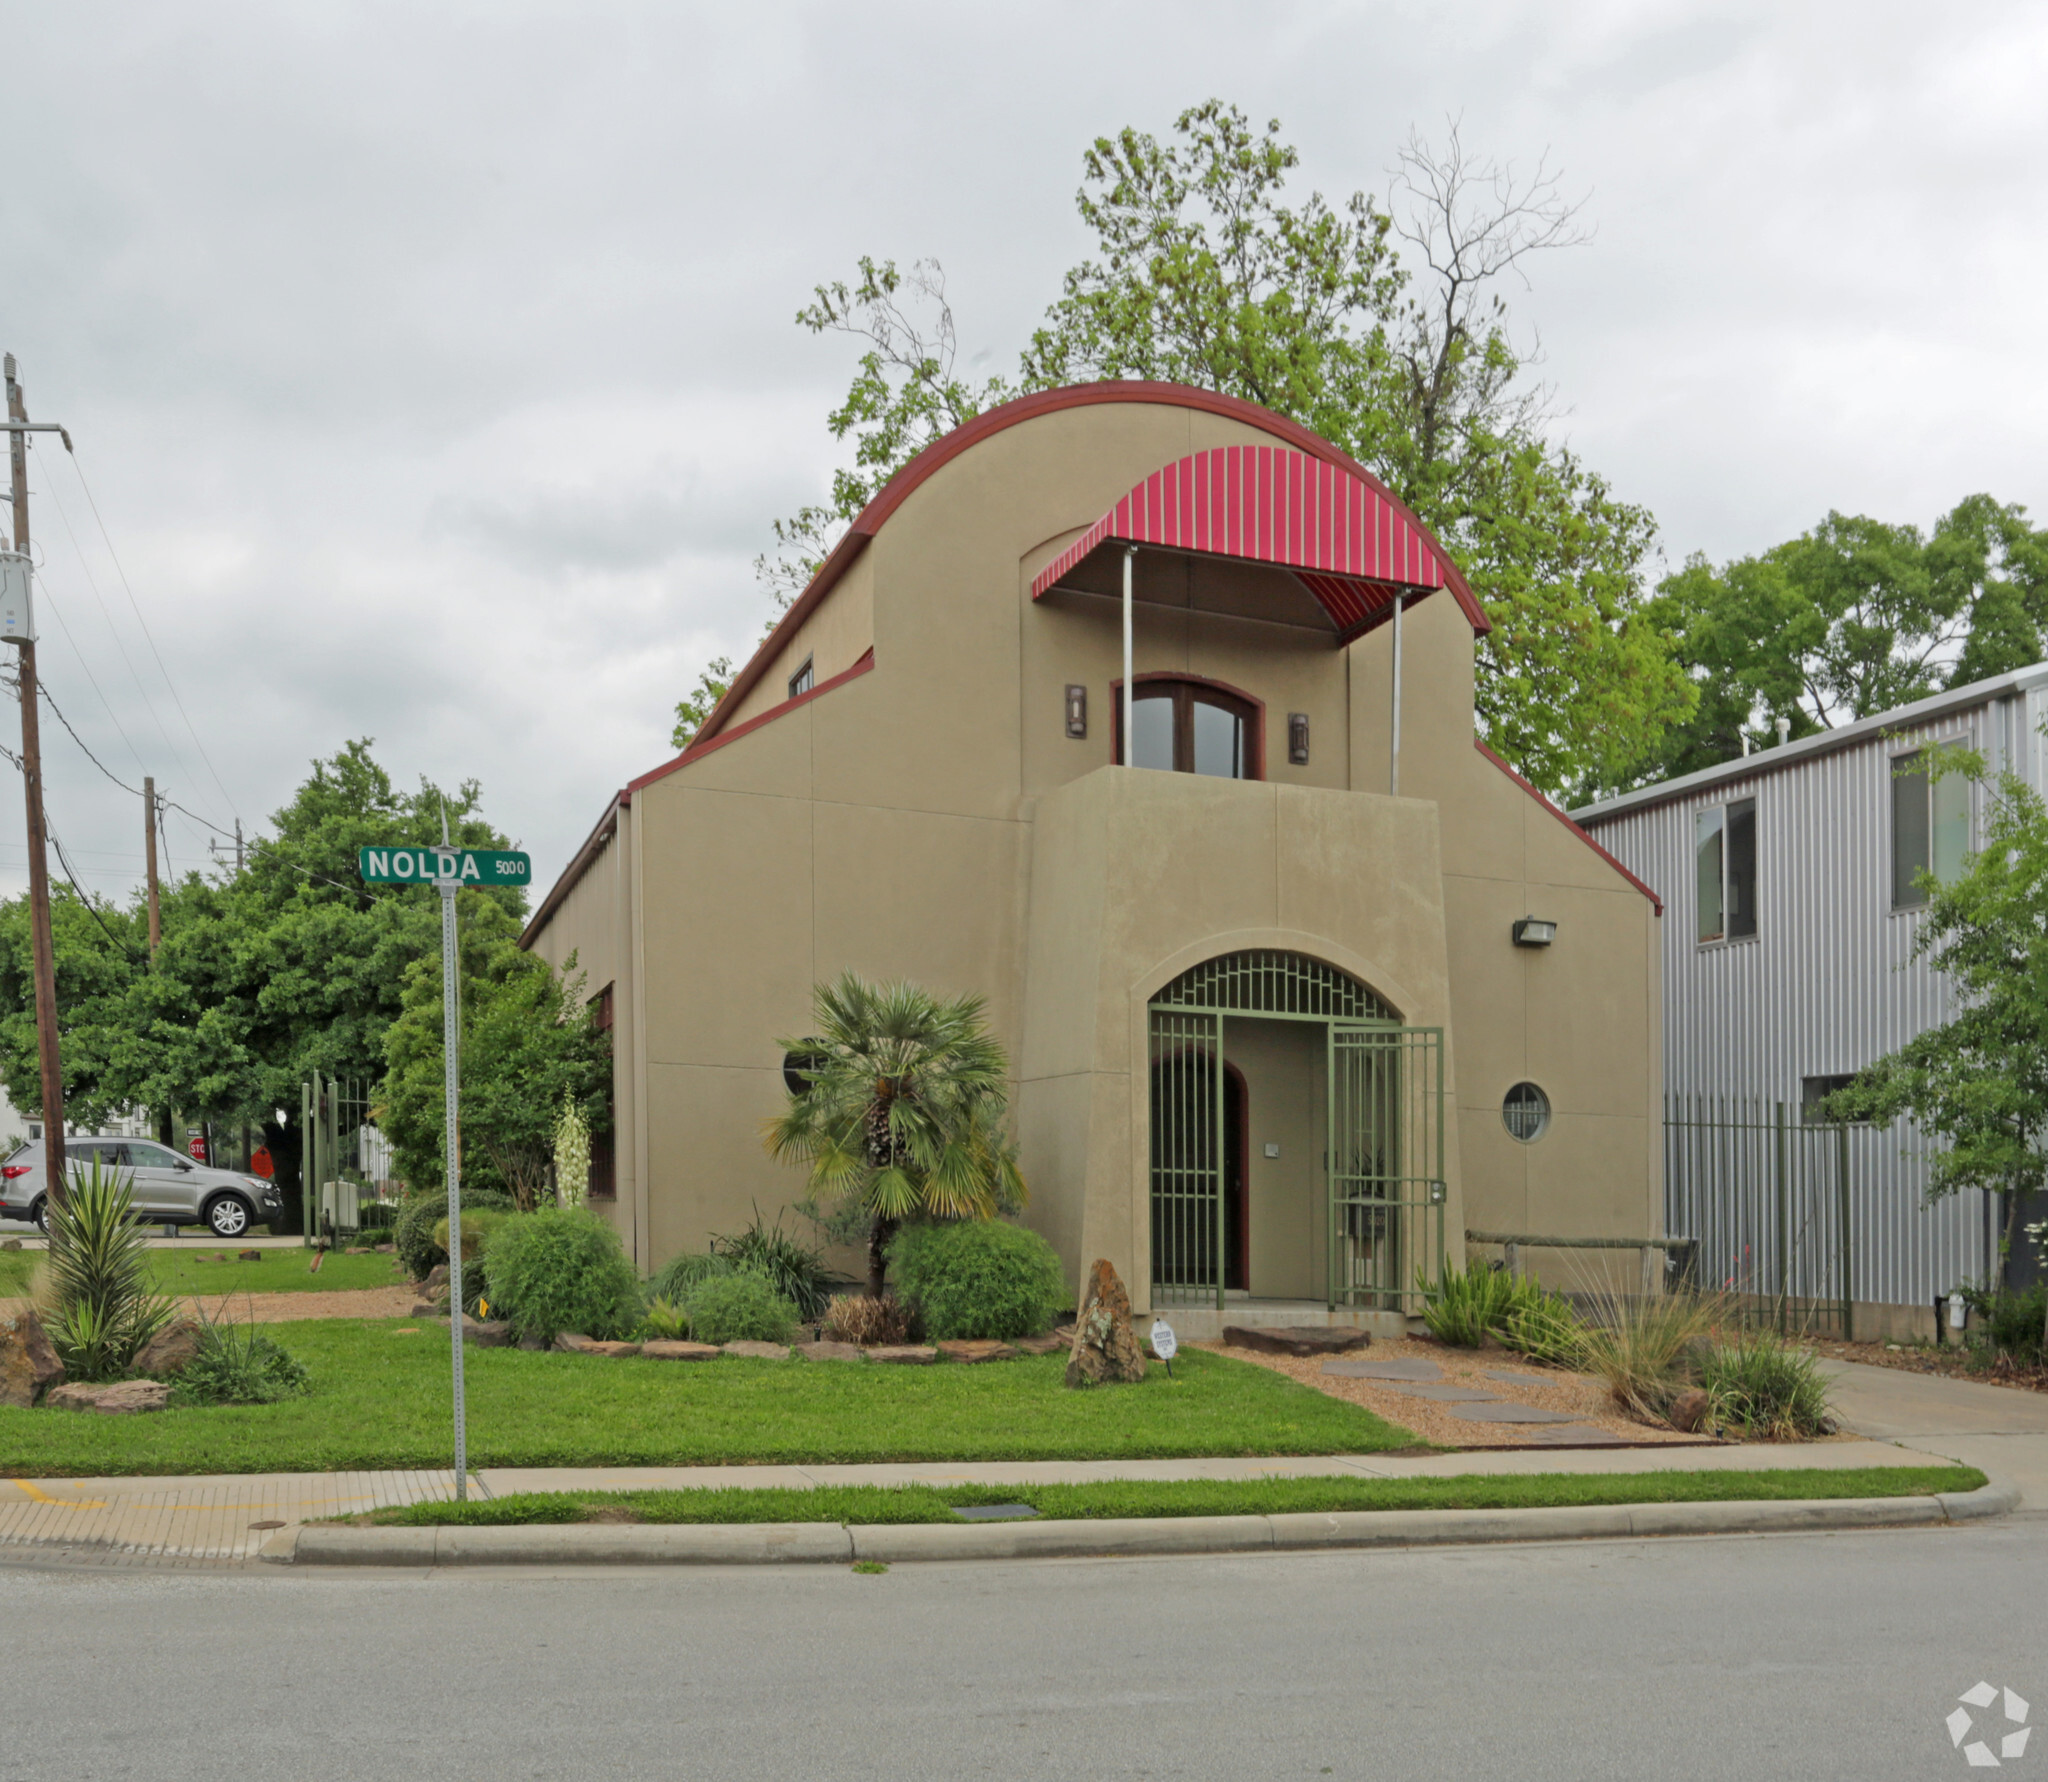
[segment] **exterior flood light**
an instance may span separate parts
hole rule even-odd
[[[1553,943],[1557,927],[1556,921],[1526,916],[1514,921],[1512,933],[1514,945],[1526,947],[1547,947]]]

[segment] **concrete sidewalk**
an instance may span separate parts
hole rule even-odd
[[[1975,1467],[2018,1490],[2025,1510],[2048,1510],[2048,1394],[1858,1363],[1826,1362],[1834,1408],[1844,1426],[1862,1436],[1892,1443],[1920,1454],[1935,1454]]]
[[[670,1487],[806,1488],[833,1483],[1027,1485],[1115,1480],[1244,1479],[1339,1476],[1381,1478],[1889,1466],[1935,1464],[1939,1458],[1887,1442],[1837,1441],[1813,1444],[1520,1451],[1490,1450],[1419,1456],[1383,1455],[1115,1461],[784,1466],[478,1469],[472,1473],[472,1495],[498,1497],[518,1492],[607,1491]],[[152,1565],[251,1559],[280,1529],[378,1508],[453,1498],[454,1477],[447,1471],[0,1480],[0,1550],[34,1548],[76,1556],[90,1553]]]

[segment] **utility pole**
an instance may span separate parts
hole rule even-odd
[[[235,835],[234,850],[236,876],[240,875],[244,866],[244,845],[241,820],[238,816],[235,820]],[[209,839],[207,845],[210,854],[216,857],[224,857],[226,852],[225,846],[217,840]]]
[[[161,931],[156,824],[157,803],[152,776],[144,776],[145,820],[145,850],[148,912],[148,937],[150,954],[153,961],[161,943]]]
[[[48,1195],[51,1202],[62,1203],[65,1193],[64,1109],[54,976],[54,961],[39,734],[37,661],[35,642],[31,636],[18,644],[24,785],[29,866],[34,983]],[[27,434],[31,431],[64,431],[51,423],[28,423],[12,353],[4,355],[15,550],[28,556],[30,539],[27,475]]]

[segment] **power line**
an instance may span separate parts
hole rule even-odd
[[[88,501],[135,615],[187,729],[232,814],[239,817],[239,810],[208,755],[183,703],[175,682],[169,674],[136,599],[79,461],[74,451],[68,455]]]
[[[99,770],[115,785],[135,798],[143,796],[140,790],[122,781],[104,764],[84,741],[57,704],[45,684],[42,689],[42,695],[71,737]],[[190,819],[224,837],[230,836],[235,832],[224,829],[173,800],[160,796],[158,802],[178,811]]]
[[[91,898],[77,880],[61,842],[45,814],[44,829],[58,857],[64,876],[79,900],[115,947],[136,956],[132,945],[121,941],[107,926]],[[24,770],[22,756],[0,744],[0,755],[19,772]]]
[[[70,631],[61,603],[53,600],[45,607],[57,620],[62,634],[117,731],[140,767],[141,759],[98,682],[84,653],[79,648]],[[47,698],[47,681],[42,685]]]

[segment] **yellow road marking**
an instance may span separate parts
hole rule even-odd
[[[108,1505],[103,1501],[90,1500],[78,1501],[64,1500],[50,1496],[33,1483],[26,1480],[16,1479],[10,1481],[33,1501],[45,1505],[78,1509],[104,1509]]]

